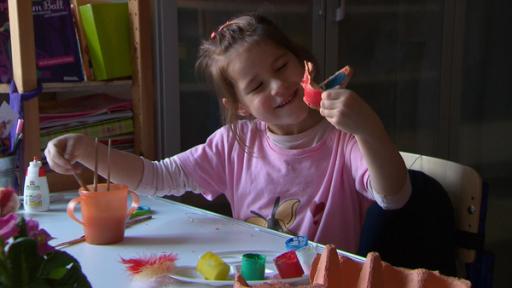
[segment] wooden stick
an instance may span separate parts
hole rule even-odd
[[[111,140],[109,137],[108,142],[107,159],[107,191],[110,191],[110,177],[111,159]]]
[[[98,139],[96,136],[95,141],[95,155],[94,172],[93,183],[94,187],[94,191],[98,192],[97,191],[98,179]]]

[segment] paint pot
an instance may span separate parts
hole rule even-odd
[[[260,280],[264,280],[265,273],[265,269],[266,257],[263,255],[252,253],[246,253],[248,254],[243,254],[242,259],[241,273],[245,280],[251,281]]]
[[[289,278],[301,277],[304,273],[295,251],[293,250],[281,254],[274,259],[274,263],[279,274],[282,279]]]

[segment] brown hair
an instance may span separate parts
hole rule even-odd
[[[250,14],[231,19],[219,27],[217,31],[212,32],[210,39],[203,41],[200,47],[199,52],[198,59],[196,63],[196,70],[212,85],[216,92],[223,118],[224,124],[230,125],[230,128],[239,143],[244,143],[242,142],[234,124],[241,118],[237,113],[239,102],[232,82],[226,71],[225,62],[223,58],[231,49],[241,44],[251,44],[259,41],[266,40],[270,41],[279,46],[290,51],[301,63],[305,60],[315,63],[314,58],[311,53],[301,46],[293,42],[270,20],[262,15],[254,14]],[[227,99],[228,105],[224,106],[222,102],[223,97]]]

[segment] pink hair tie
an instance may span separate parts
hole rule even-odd
[[[216,31],[214,31],[210,34],[210,38],[211,40],[215,40],[217,37],[217,33],[218,33],[227,26],[232,24],[235,22],[231,21],[227,21],[227,22],[223,24],[220,26],[219,27]]]

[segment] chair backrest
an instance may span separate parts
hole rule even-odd
[[[475,235],[479,233],[480,218],[482,201],[482,193],[483,185],[481,177],[475,170],[470,167],[450,161],[432,157],[404,152],[400,152],[407,168],[409,169],[421,171],[435,179],[441,184],[448,193],[455,211],[455,224],[459,232]],[[466,263],[471,263],[475,261],[476,254],[477,250],[457,247],[457,260]]]

